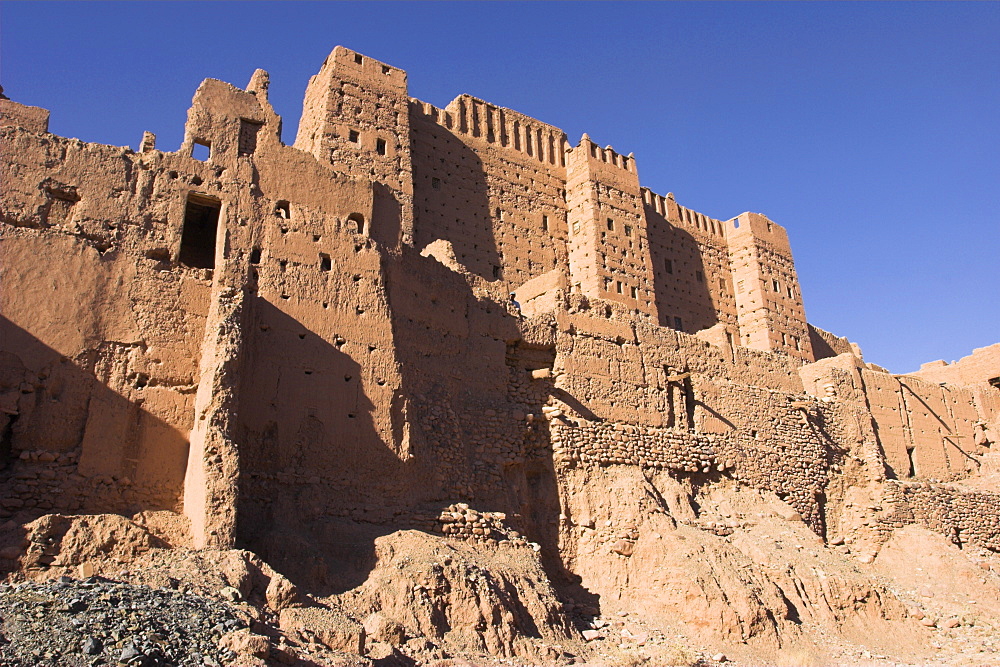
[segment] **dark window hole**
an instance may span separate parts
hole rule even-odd
[[[181,264],[195,268],[213,269],[215,264],[216,239],[221,205],[220,200],[191,193],[186,204],[179,258]]]

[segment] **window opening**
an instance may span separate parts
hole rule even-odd
[[[621,281],[616,281],[616,291],[619,295],[623,293],[623,285]]]
[[[696,280],[699,282],[704,282],[704,276],[703,272],[699,270],[695,272]]]
[[[328,272],[332,270],[332,261],[329,255],[324,253],[320,253],[320,267],[321,271]]]
[[[382,65],[381,69],[383,74],[387,75],[390,74],[390,67],[386,65]]]
[[[632,229],[631,225],[626,224],[625,226],[624,224],[624,232],[626,236],[631,236],[632,234]]]
[[[199,140],[194,140],[192,147],[191,157],[199,161],[208,161],[211,156],[211,143]]]
[[[674,316],[674,320],[675,328],[678,330],[683,330],[683,322],[681,317]]]
[[[638,292],[637,287],[633,286],[630,287],[631,298],[633,299],[637,299],[638,297]]]
[[[274,212],[275,216],[284,219],[290,219],[290,206],[288,201],[283,200],[276,202]]]
[[[775,292],[780,293],[780,289],[779,282],[776,280],[772,280],[773,287]]]
[[[215,249],[221,202],[214,198],[190,193],[186,204],[179,258],[181,264],[194,268],[213,269],[215,265]]]
[[[354,54],[354,60],[356,64],[363,64],[363,59],[362,55],[358,54]]]
[[[548,216],[543,214],[542,219],[542,228],[545,232],[549,230],[549,223]]]
[[[664,268],[667,274],[674,274],[672,259],[664,259]]]
[[[608,231],[613,231],[614,229],[614,223],[613,219],[609,218],[607,220],[607,227]]]
[[[376,142],[376,152],[380,155],[386,155],[386,140],[379,138]]]
[[[359,213],[351,213],[347,219],[355,224],[356,231],[360,234],[365,234],[365,220],[363,215]]]
[[[261,260],[261,250],[258,246],[251,249],[250,260],[251,265],[258,265]]]
[[[436,190],[440,190],[441,188],[441,180],[438,178],[434,177],[431,181],[432,188]]]
[[[358,131],[354,130],[349,130],[349,141],[353,143],[360,143],[360,136]]]

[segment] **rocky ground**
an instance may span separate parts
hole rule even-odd
[[[746,490],[729,489],[699,496],[699,520],[664,531],[655,550],[642,546],[631,556],[657,577],[646,581],[637,569],[630,596],[605,596],[597,607],[550,583],[536,549],[513,543],[499,546],[405,529],[372,538],[374,557],[358,587],[330,596],[308,595],[250,551],[234,550],[191,550],[181,543],[182,526],[168,516],[49,515],[27,524],[0,524],[7,583],[0,585],[0,666],[281,665],[348,667],[473,667],[582,665],[606,667],[725,665],[745,667],[769,665],[1000,665],[1000,558],[986,549],[959,548],[945,537],[914,525],[901,528],[877,548],[869,542],[823,543],[795,515],[782,516],[780,501]],[[782,591],[799,618],[778,620],[739,640],[740,620],[732,615],[749,593],[764,606],[770,591]],[[756,573],[754,579],[721,578],[718,571]]]
[[[0,615],[2,619],[3,665],[45,665],[90,666],[123,664],[148,667],[163,665],[213,666],[229,663],[238,656],[221,645],[224,637],[250,625],[228,605],[212,599],[168,589],[158,589],[112,581],[99,577],[76,580],[63,576],[53,582],[0,585]]]

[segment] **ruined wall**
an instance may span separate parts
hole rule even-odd
[[[974,349],[972,354],[962,358],[950,364],[941,360],[926,363],[921,365],[920,371],[908,374],[930,382],[969,385],[977,385],[988,384],[996,387],[1000,382],[1000,348],[1000,344],[995,344],[990,346]]]
[[[8,125],[4,127],[3,232],[0,242],[0,266],[4,267],[0,299],[4,410],[8,416],[4,439],[4,457],[22,457],[21,481],[12,488],[23,504],[42,510],[123,511],[133,506],[177,509],[180,505],[202,341],[205,335],[212,271],[179,266],[168,271],[169,258],[178,254],[185,198],[191,190],[216,191],[223,186],[216,168],[185,158],[135,153],[127,149],[94,145]],[[52,475],[51,464],[74,464]]]
[[[344,591],[362,582],[375,537],[402,527],[522,545],[535,541],[551,571],[571,570],[578,555],[562,516],[580,503],[566,496],[587,480],[614,480],[630,503],[650,485],[693,490],[723,483],[758,489],[782,497],[817,535],[827,534],[846,470],[869,483],[914,477],[922,481],[968,478],[989,451],[1000,406],[1000,392],[985,383],[960,388],[887,373],[846,352],[805,366],[814,356],[785,230],[755,213],[724,224],[640,187],[634,159],[584,139],[571,150],[559,129],[465,95],[441,110],[407,97],[405,72],[338,47],[309,84],[295,147],[280,143],[280,120],[267,102],[268,75],[258,70],[245,90],[209,79],[196,92],[179,152],[162,152],[147,135],[139,153],[46,134],[43,114],[3,100],[3,140],[15,149],[4,168],[0,364],[1,515],[27,519],[47,511],[123,512],[163,508],[187,513],[195,546],[247,546],[290,575],[323,591]],[[995,547],[995,533],[974,521],[975,511],[996,515],[990,495],[961,497],[959,514],[942,518],[947,501],[905,490],[899,515]],[[636,542],[626,526],[603,538]],[[207,160],[191,157],[198,146],[207,147]]]
[[[901,479],[916,477],[923,479],[946,480],[964,478],[979,468],[979,457],[988,452],[991,440],[984,426],[996,419],[982,408],[976,394],[967,387],[935,385],[911,376],[895,376],[865,363],[852,354],[846,353],[802,368],[800,372],[807,391],[813,395],[850,401],[870,414],[889,476]]]

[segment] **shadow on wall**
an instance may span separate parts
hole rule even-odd
[[[466,502],[477,510],[506,512],[509,525],[542,546],[542,561],[555,587],[565,596],[599,610],[599,599],[579,586],[579,579],[563,568],[558,551],[559,492],[545,421],[526,428],[525,420],[483,420],[486,411],[532,410],[540,414],[544,391],[535,398],[535,407],[514,401],[509,390],[507,348],[520,339],[517,319],[507,313],[504,305],[474,298],[464,277],[407,247],[387,265],[386,280],[401,381],[398,396],[406,396],[405,418],[410,426],[409,458],[403,461],[380,436],[374,420],[375,405],[357,379],[363,374],[356,348],[347,353],[262,297],[251,303],[246,372],[239,392],[241,472],[237,529],[238,546],[252,550],[307,591],[322,596],[344,592],[365,583],[375,564],[375,539],[398,530],[419,530],[441,537],[436,518],[451,503]],[[476,443],[503,441],[518,454],[512,462],[485,453]],[[467,386],[469,377],[481,378],[474,392]],[[430,437],[424,427],[432,422],[440,427]]]
[[[526,414],[541,415],[546,400],[555,394],[584,414],[593,414],[581,402],[547,382],[531,381],[530,370],[553,366],[556,350],[523,343],[520,331],[521,320],[508,312],[505,304],[475,298],[464,278],[433,260],[405,250],[400,261],[390,264],[387,285],[404,395],[414,398],[409,407],[414,464],[410,469],[415,496],[437,512],[452,503],[465,502],[477,510],[505,513],[508,525],[541,546],[541,563],[560,596],[599,611],[599,597],[580,586],[580,578],[567,570],[559,557],[560,496],[547,422],[539,418],[528,424]],[[475,378],[475,391],[470,391],[469,378]]]
[[[188,449],[188,435],[143,408],[144,401],[151,400],[162,406],[172,402],[185,406],[193,403],[193,393],[183,394],[159,384],[159,379],[131,369],[134,346],[109,342],[81,352],[75,360],[67,358],[7,318],[0,315],[0,519],[12,518],[18,523],[26,523],[48,513],[114,513],[129,515],[148,510],[180,510]]]
[[[398,528],[385,525],[379,495],[387,507],[399,502],[399,490],[382,488],[404,478],[404,465],[380,438],[373,421],[373,405],[362,389],[360,364],[348,354],[260,296],[251,302],[246,371],[240,389],[239,421],[240,481],[237,533],[238,546],[255,551],[271,565],[311,591],[326,595],[347,590],[363,582],[374,563],[374,538]]]
[[[713,302],[708,283],[709,280],[718,280],[718,276],[707,270],[703,262],[703,254],[697,239],[689,232],[681,227],[673,225],[651,206],[645,206],[650,257],[652,265],[654,298],[659,315],[659,325],[692,333],[712,327],[719,322],[716,306]]]
[[[411,146],[414,177],[414,237],[416,249],[421,249],[441,238],[452,244],[457,261],[472,273],[490,281],[503,278],[503,259],[499,254],[489,202],[489,196],[483,163],[475,152],[450,132],[419,113],[411,112],[410,121],[414,131]]]

